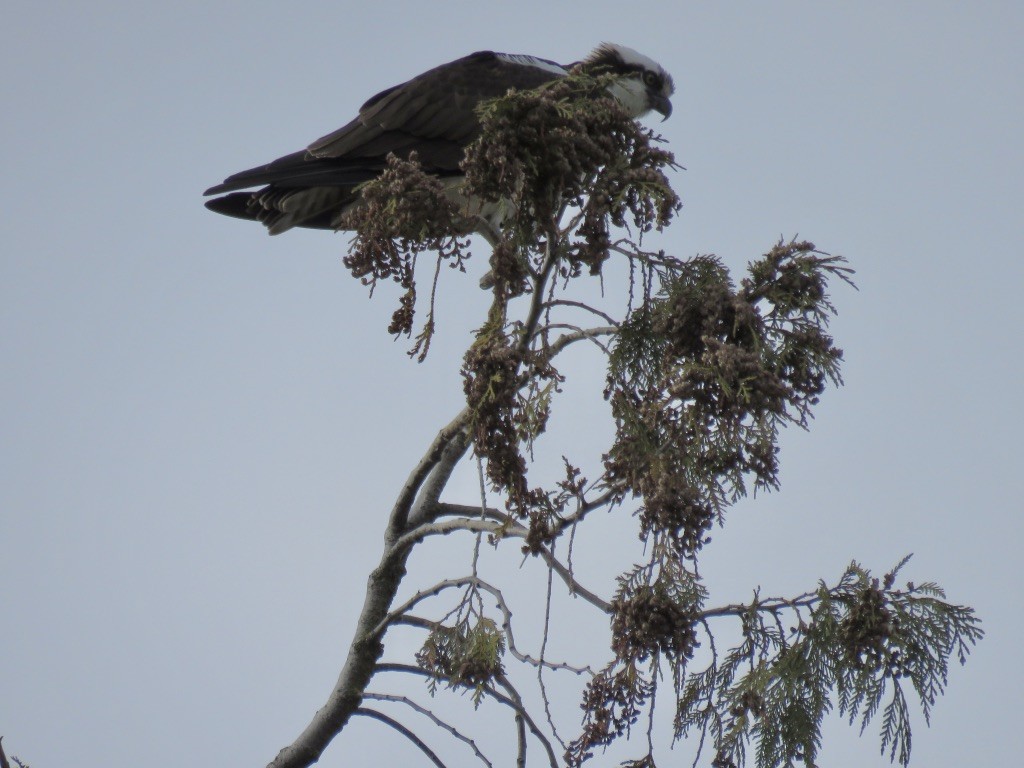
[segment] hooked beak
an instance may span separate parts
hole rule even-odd
[[[669,98],[657,93],[648,92],[648,103],[651,109],[663,115],[663,123],[672,113],[672,105]]]

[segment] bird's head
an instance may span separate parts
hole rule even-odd
[[[579,70],[592,75],[613,74],[621,77],[608,89],[632,117],[637,118],[653,110],[668,118],[672,111],[671,97],[674,92],[673,78],[655,61],[633,49],[620,45],[606,42],[600,45],[585,59],[576,65]]]

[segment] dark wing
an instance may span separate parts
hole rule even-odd
[[[362,106],[358,117],[345,126],[313,142],[308,148],[309,153],[318,158],[359,157],[383,157],[392,152],[398,154],[416,150],[425,166],[440,171],[457,171],[466,146],[474,139],[480,129],[475,109],[481,102],[504,95],[509,89],[528,90],[555,79],[558,75],[548,70],[512,62],[490,51],[476,53],[430,70],[403,84],[377,94]]]
[[[295,226],[333,228],[334,217],[356,199],[355,187],[379,175],[390,152],[405,159],[414,150],[426,169],[440,175],[456,175],[466,147],[480,131],[475,107],[483,101],[503,95],[510,89],[528,90],[559,77],[557,70],[517,62],[486,50],[434,68],[401,85],[383,91],[363,104],[358,117],[339,129],[313,142],[306,150],[287,155],[268,164],[237,173],[206,191],[207,195],[237,192],[208,202],[207,207],[227,215],[263,221],[273,234]],[[235,191],[266,185],[261,191],[245,193]]]

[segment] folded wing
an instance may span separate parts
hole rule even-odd
[[[461,175],[459,168],[466,147],[480,131],[476,109],[480,102],[503,95],[510,89],[529,90],[564,74],[565,70],[552,62],[485,51],[445,64],[374,96],[361,107],[358,117],[342,127],[310,144],[306,150],[289,154],[270,163],[237,173],[206,191],[206,195],[223,195],[206,203],[211,210],[239,218],[262,221],[274,235],[294,227],[337,229],[340,216],[358,200],[357,186],[380,175],[389,153],[405,159],[414,151],[426,170],[444,177]],[[257,186],[263,189],[240,192]]]

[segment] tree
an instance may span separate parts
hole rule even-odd
[[[654,766],[655,702],[672,702],[672,740],[689,739],[713,766],[816,764],[822,719],[833,708],[862,727],[879,718],[882,750],[905,765],[910,757],[910,693],[926,715],[945,686],[950,657],[963,660],[983,633],[972,609],[948,603],[938,585],[896,582],[906,558],[879,579],[854,561],[831,586],[823,582],[791,598],[754,596],[749,603],[713,606],[697,565],[711,529],[748,490],[778,487],[778,431],[788,423],[805,428],[825,387],[839,384],[842,354],[828,333],[830,281],[851,282],[846,262],[803,241],[779,242],[754,261],[738,284],[713,255],[682,260],[644,247],[645,236],[668,225],[681,205],[665,174],[675,163],[658,138],[624,115],[595,80],[573,76],[532,93],[512,93],[482,110],[483,135],[467,150],[465,191],[474,199],[505,207],[505,226],[491,235],[490,308],[462,362],[466,406],[441,428],[397,495],[386,523],[383,555],[370,577],[352,645],[331,697],[300,736],[270,764],[275,768],[311,765],[354,715],[377,719],[412,741],[436,765],[444,764],[421,734],[384,709],[389,702],[431,721],[439,733],[463,742],[487,766],[469,722],[453,725],[411,695],[372,690],[398,675],[420,678],[431,695],[449,688],[509,708],[518,744],[516,761],[581,766],[598,750],[642,732],[640,755],[630,766]],[[365,185],[362,205],[346,224],[357,233],[344,264],[371,289],[390,279],[403,291],[388,331],[412,338],[411,355],[423,360],[435,332],[435,291],[444,264],[465,273],[473,216],[412,158],[391,160],[382,178]],[[532,484],[545,467],[532,460],[565,379],[555,363],[581,341],[607,360],[602,387],[614,429],[594,471],[563,455],[558,480]],[[549,588],[527,605],[544,626],[540,654],[531,657],[516,645],[506,586],[480,576],[484,540],[495,549],[518,547],[531,566],[546,569]],[[549,658],[546,651],[556,582],[568,597],[608,617],[610,654],[598,669]],[[575,545],[602,510],[611,511],[644,542],[643,560],[625,565],[611,595],[582,582]],[[465,570],[411,590],[396,604],[411,552],[451,533],[466,538]],[[574,294],[584,272],[600,276],[611,258],[629,266],[620,319]],[[551,676],[585,674],[582,724],[572,738],[561,739],[550,707]],[[455,467],[470,452],[480,461],[481,498],[470,504],[441,500]],[[399,625],[423,632],[416,659],[382,661],[387,633]],[[416,329],[416,313],[426,253],[434,256],[425,319]],[[522,669],[536,678],[536,695],[523,694]],[[502,504],[489,504],[484,482]]]

